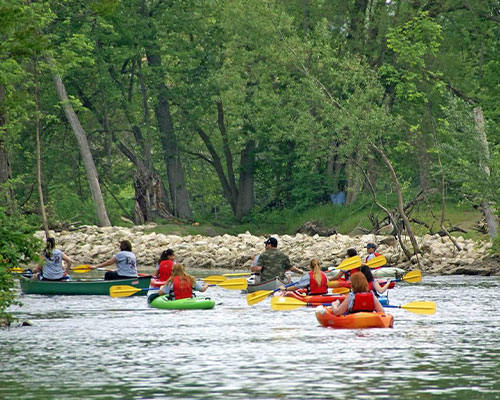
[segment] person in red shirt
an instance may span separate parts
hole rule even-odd
[[[347,271],[341,270],[333,277],[328,280],[332,281],[341,280],[349,281],[351,276],[356,273],[359,272],[359,268],[357,268]],[[347,258],[356,257],[358,254],[355,248],[349,248],[346,253]]]
[[[310,272],[303,275],[303,276],[296,285],[285,288],[285,286],[280,286],[279,289],[283,291],[292,291],[303,288],[307,288],[307,294],[309,295],[326,294],[328,291],[328,279],[325,273],[321,271],[321,267],[320,263],[318,259],[313,259],[310,263]]]
[[[174,264],[175,256],[173,249],[168,249],[163,251],[157,263],[157,270],[153,276],[154,278],[164,282],[168,280],[172,273],[172,269]]]

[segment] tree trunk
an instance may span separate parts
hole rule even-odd
[[[87,137],[73,108],[68,97],[65,87],[59,75],[53,73],[53,79],[57,93],[66,116],[71,126],[77,140],[86,171],[97,216],[98,224],[100,226],[111,226],[106,210],[98,178],[97,172],[91,152],[88,144]]]
[[[12,189],[8,183],[12,176],[12,172],[9,159],[9,155],[6,147],[7,129],[7,117],[4,111],[4,101],[6,94],[5,87],[0,84],[0,206],[8,206],[13,212],[14,204],[14,194]]]
[[[240,167],[239,186],[237,207],[235,217],[241,222],[242,217],[249,214],[252,210],[254,199],[254,181],[255,159],[255,154],[256,144],[255,140],[248,140],[244,148],[241,152],[240,161]]]
[[[49,237],[49,232],[44,201],[42,186],[41,157],[40,130],[40,120],[38,84],[38,78],[37,61],[35,58],[34,63],[34,74],[35,86],[34,90],[35,110],[36,136],[37,162],[37,179],[38,189],[40,204],[40,208],[42,216],[43,227],[45,232],[46,239],[50,238]]]
[[[383,151],[375,145],[371,143],[372,148],[380,155],[390,173],[394,186],[397,196],[398,211],[403,221],[406,230],[409,236],[414,250],[414,254],[416,255],[420,252],[418,244],[412,230],[407,216],[404,210],[404,205],[403,198],[400,185],[396,174],[389,160]]]
[[[179,157],[178,142],[174,131],[174,127],[170,111],[170,107],[168,99],[165,94],[160,93],[164,90],[160,90],[158,97],[158,103],[156,106],[156,113],[161,135],[161,140],[165,165],[166,167],[170,194],[172,203],[172,207],[174,216],[183,219],[191,220],[192,214],[189,202],[189,198],[186,186],[184,172]]]
[[[178,140],[176,136],[166,87],[163,82],[163,76],[158,72],[162,66],[161,57],[156,49],[151,48],[147,50],[147,58],[152,69],[157,71],[155,75],[157,98],[157,103],[155,106],[155,112],[158,123],[160,138],[163,150],[163,157],[166,168],[168,181],[172,204],[173,215],[179,218],[188,220],[192,219],[192,214],[185,180],[185,176],[179,156]]]
[[[483,156],[480,160],[480,166],[489,181],[490,175],[490,170],[488,165],[490,160],[489,153],[489,148],[484,126],[484,118],[481,106],[474,107],[474,118],[477,131],[480,139],[482,152]],[[499,223],[498,218],[493,207],[491,202],[486,199],[480,204],[482,209],[487,223],[490,237],[493,238],[497,236]]]

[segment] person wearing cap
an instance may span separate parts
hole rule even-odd
[[[260,273],[260,281],[262,282],[273,279],[276,277],[285,278],[285,272],[291,271],[304,274],[304,271],[292,265],[288,256],[277,249],[278,243],[277,238],[271,237],[264,242],[266,249],[259,257],[257,266],[251,266],[251,272]]]
[[[367,250],[368,254],[365,259],[365,263],[366,263],[370,260],[378,256],[380,256],[380,254],[376,252],[376,248],[377,248],[376,244],[372,243],[368,243],[365,247]]]

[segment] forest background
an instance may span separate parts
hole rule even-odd
[[[293,233],[308,219],[343,233],[376,232],[388,225],[387,233],[409,232],[446,234],[463,228],[469,235],[497,237],[497,211],[500,163],[500,2],[453,0],[430,1],[360,0],[57,0],[34,1],[4,0],[0,5],[0,202],[2,222],[0,255],[11,262],[33,253],[32,243],[14,235],[30,235],[33,229],[67,229],[82,224],[125,225],[157,222],[159,231],[209,234],[241,232]],[[345,205],[331,204],[339,193],[345,194]],[[469,233],[483,217],[481,233]]]

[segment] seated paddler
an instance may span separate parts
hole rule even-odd
[[[173,300],[189,298],[193,298],[193,291],[204,292],[210,286],[206,283],[201,281],[197,281],[195,277],[186,273],[182,264],[174,264],[172,268],[172,273],[170,277],[162,287],[158,290],[158,295],[166,295]]]
[[[384,309],[375,295],[369,288],[368,282],[364,274],[360,273],[356,273],[351,276],[351,291],[341,304],[338,300],[332,303],[332,312],[336,315],[348,314],[360,312],[379,312],[383,313]]]
[[[310,271],[302,276],[298,283],[295,285],[287,287],[283,286],[279,287],[280,290],[285,291],[294,291],[300,289],[307,289],[307,295],[319,295],[328,293],[328,279],[326,274],[321,271],[321,267],[320,263],[318,259],[312,259],[309,266]]]

